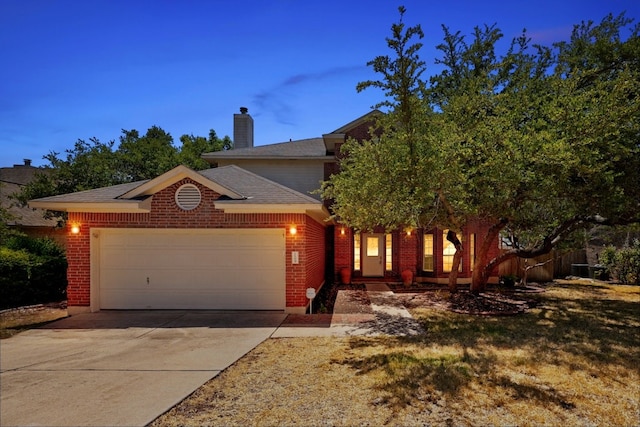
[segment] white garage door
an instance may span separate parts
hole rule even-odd
[[[99,278],[99,303],[101,309],[164,309],[283,310],[285,306],[285,230],[279,229],[102,229],[99,234],[98,274]]]

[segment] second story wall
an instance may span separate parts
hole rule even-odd
[[[226,166],[233,164],[261,176],[321,201],[320,194],[311,194],[311,192],[320,189],[320,181],[324,180],[324,161],[316,159],[314,160],[295,160],[289,159],[285,160],[265,159],[222,159],[218,160],[218,167]]]

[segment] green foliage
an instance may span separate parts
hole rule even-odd
[[[631,246],[618,249],[613,246],[607,246],[600,255],[600,261],[607,269],[611,273],[623,284],[631,284],[640,285],[640,240],[635,239]]]
[[[8,207],[2,206],[0,203],[0,246],[4,242],[6,238],[13,234],[13,230],[7,224],[14,219],[8,210]],[[0,191],[2,191],[2,186],[2,182],[0,182]]]
[[[177,150],[173,143],[173,137],[162,129],[156,126],[152,126],[144,136],[140,136],[137,130],[128,131],[123,129],[118,149],[121,159],[125,182],[133,182],[147,179],[151,179],[169,170],[177,165]]]
[[[64,257],[65,255],[65,250],[54,240],[50,238],[35,238],[24,235],[16,235],[9,238],[3,245],[4,246],[10,249],[17,250],[25,250],[28,252],[37,256]]]
[[[400,23],[392,25],[392,37],[386,41],[394,57],[381,56],[368,63],[384,78],[359,84],[358,90],[371,87],[382,89],[387,100],[378,104],[391,108],[365,143],[349,142],[343,145],[345,158],[341,163],[341,171],[323,185],[323,196],[332,200],[335,216],[344,223],[359,228],[433,225],[458,230],[472,218],[488,219],[507,234],[515,249],[483,265],[486,271],[510,256],[533,257],[547,252],[579,231],[595,223],[612,225],[640,222],[640,102],[640,27],[624,17],[607,16],[597,25],[592,22],[576,24],[570,41],[547,46],[531,45],[526,33],[514,39],[504,54],[495,49],[504,34],[494,25],[475,28],[470,38],[444,27],[444,41],[436,47],[442,56],[435,60],[443,69],[430,77],[428,85],[421,78],[425,64],[419,57],[420,43],[411,44],[412,39],[424,37],[420,26],[405,28],[402,19],[405,9],[400,7]]]
[[[342,147],[341,172],[322,185],[323,198],[333,200],[333,213],[341,222],[361,230],[366,230],[379,225],[392,229],[399,224],[414,226],[428,222],[437,210],[433,188],[422,185],[434,176],[436,163],[434,159],[438,152],[434,147],[437,142],[427,130],[431,113],[429,106],[422,102],[426,86],[420,77],[426,68],[418,53],[423,44],[413,41],[424,36],[419,25],[406,28],[402,20],[405,11],[404,7],[399,7],[400,23],[392,25],[392,37],[386,40],[395,57],[379,56],[367,64],[384,77],[380,80],[368,81],[358,84],[357,91],[374,87],[383,90],[387,99],[375,106],[391,108],[389,112],[378,119],[371,131],[371,140],[362,142],[349,139]]]
[[[67,263],[63,249],[50,239],[36,239],[23,236],[13,236],[6,241],[4,246],[0,246],[0,309],[54,301],[60,301],[66,298],[66,291],[67,281],[66,277]]]
[[[209,163],[199,156],[203,153],[227,150],[231,149],[233,144],[230,138],[226,135],[223,139],[218,138],[215,131],[211,128],[208,139],[200,136],[186,135],[181,136],[180,139],[182,145],[178,156],[180,163],[195,170],[202,170],[209,167]]]

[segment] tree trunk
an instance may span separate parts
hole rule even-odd
[[[449,230],[447,233],[447,240],[454,244],[456,251],[453,258],[452,264],[452,268],[449,274],[449,280],[448,285],[449,291],[453,293],[457,292],[457,281],[459,266],[462,258],[463,252],[463,246],[461,242],[457,236],[456,232]]]
[[[531,248],[515,248],[503,253],[488,261],[488,252],[492,244],[499,235],[500,231],[507,225],[508,219],[500,219],[500,221],[490,227],[479,250],[476,255],[476,259],[473,272],[471,290],[474,293],[479,293],[485,290],[487,282],[492,270],[503,262],[516,257],[525,258],[534,258],[541,255],[547,254],[561,241],[577,229],[583,227],[587,224],[615,225],[628,223],[627,220],[612,222],[608,219],[595,214],[595,216],[576,216],[565,221],[559,225],[536,246]],[[637,219],[631,217],[630,222],[637,222]]]
[[[496,240],[501,230],[507,225],[507,219],[501,219],[500,221],[492,225],[488,230],[479,249],[476,254],[476,258],[472,275],[471,292],[477,294],[486,290],[486,286],[488,279],[495,264],[494,264],[488,260],[490,247]]]

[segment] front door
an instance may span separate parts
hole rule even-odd
[[[385,247],[384,240],[384,234],[372,233],[362,233],[362,273],[363,277],[384,277],[384,271],[385,261],[384,254]]]

